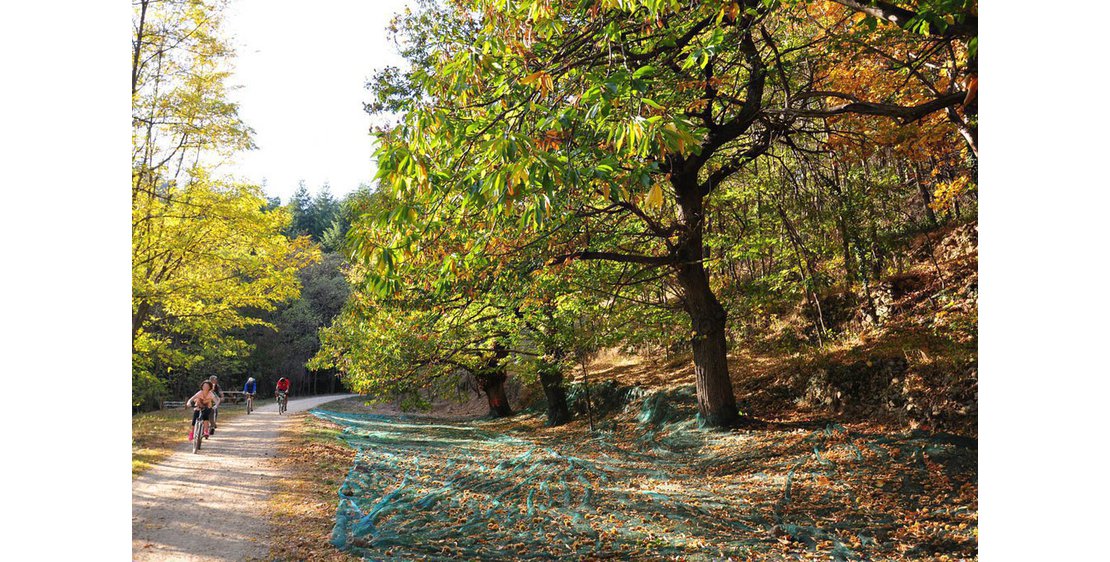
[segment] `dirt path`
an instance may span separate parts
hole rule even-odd
[[[287,416],[278,416],[275,402],[268,400],[255,412],[220,425],[215,436],[204,442],[200,454],[193,454],[188,444],[133,482],[132,516],[133,558],[137,560],[239,560],[264,559],[269,551],[264,538],[269,534],[264,505],[274,482],[282,474],[269,459],[275,454],[275,441],[282,426],[291,419]],[[289,413],[303,411],[324,403],[345,398],[352,395],[333,395],[290,400]],[[187,423],[183,419],[181,431],[187,433]]]

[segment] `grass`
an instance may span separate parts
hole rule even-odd
[[[132,478],[134,479],[171,454],[183,444],[187,442],[191,409],[179,408],[138,414],[132,417]],[[245,413],[245,404],[228,404],[220,407],[219,422],[231,419]]]
[[[293,414],[294,421],[282,430],[275,459],[288,475],[276,483],[276,489],[268,504],[272,526],[270,559],[278,560],[323,561],[351,561],[360,559],[337,550],[329,542],[338,502],[337,490],[345,478],[353,463],[355,452],[339,439],[340,427],[305,413]]]

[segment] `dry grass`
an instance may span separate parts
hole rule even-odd
[[[788,351],[745,345],[735,345],[728,357],[729,371],[734,389],[748,410],[765,421],[798,422],[827,418],[835,413],[798,406],[796,399],[803,394],[809,377],[817,371],[864,361],[879,361],[903,357],[908,367],[903,377],[915,381],[914,392],[929,403],[946,404],[946,411],[960,408],[952,389],[966,385],[974,376],[974,367],[977,354],[975,341],[963,342],[927,326],[901,325],[854,334],[820,348],[816,346]],[[590,383],[612,381],[623,386],[659,389],[668,389],[696,383],[691,353],[685,353],[663,360],[610,353],[589,364]],[[841,422],[876,422],[889,431],[930,426],[915,418],[903,419],[888,412],[841,413],[832,417]],[[940,429],[968,436],[977,435],[976,415],[973,411],[963,415],[956,415]],[[581,371],[576,369],[572,375],[568,373],[568,382],[582,383]]]
[[[340,427],[305,413],[293,414],[293,422],[287,425],[279,439],[276,461],[289,475],[277,483],[277,488],[268,505],[272,526],[270,558],[274,560],[321,561],[347,561],[360,559],[339,551],[330,544],[330,534],[334,525],[338,499],[336,492],[353,463],[355,451],[345,446],[339,438]]]
[[[171,454],[188,441],[189,421],[192,415],[192,409],[180,408],[139,414],[132,416],[132,478],[134,479]],[[227,404],[220,407],[219,421],[230,419],[245,413],[245,406]]]

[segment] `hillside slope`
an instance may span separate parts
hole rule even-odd
[[[973,222],[917,236],[909,241],[901,271],[870,287],[871,299],[836,292],[821,296],[828,332],[835,335],[818,345],[804,343],[810,326],[799,311],[784,311],[761,337],[733,342],[729,369],[741,408],[759,418],[772,421],[834,420],[840,422],[870,422],[886,427],[942,431],[970,437],[977,436],[977,309],[978,287],[977,258],[977,223]],[[647,390],[672,389],[694,385],[694,371],[688,354],[664,361],[607,349],[590,366],[591,382]],[[580,372],[572,375],[572,385],[582,383]]]

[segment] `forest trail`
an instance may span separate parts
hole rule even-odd
[[[132,487],[132,547],[134,560],[244,560],[265,558],[269,546],[263,539],[268,535],[265,503],[276,479],[283,475],[270,459],[275,455],[277,438],[281,429],[292,417],[277,414],[277,408],[273,400],[264,400],[256,412],[220,425],[215,435],[205,442],[200,454],[192,454],[190,444],[183,444],[181,449],[134,481]],[[348,395],[330,395],[290,400],[288,411],[292,413],[310,409],[318,405],[352,396]],[[184,410],[181,430],[184,435],[188,430]]]

